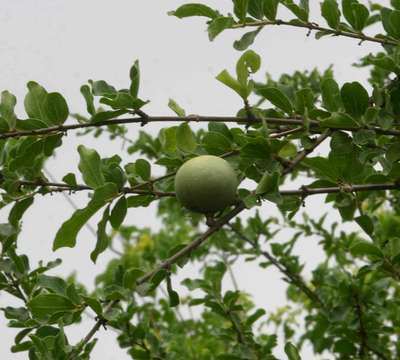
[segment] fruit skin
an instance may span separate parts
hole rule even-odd
[[[210,155],[203,155],[194,158],[184,163],[179,169],[175,177],[175,189],[178,200],[181,204],[190,210],[206,214],[211,214],[224,209],[235,202],[236,196],[236,192],[238,185],[236,174],[230,164],[225,160],[219,157]]]

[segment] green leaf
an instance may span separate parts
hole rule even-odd
[[[13,130],[14,128],[15,130],[17,118],[14,111],[15,106],[17,102],[16,98],[14,95],[7,91],[3,91],[1,94],[0,111],[0,116],[4,118],[8,125],[9,129]]]
[[[209,122],[208,125],[208,131],[211,132],[216,132],[221,134],[225,136],[229,141],[234,139],[230,129],[229,128],[225,123],[221,122],[217,122],[213,121],[215,122]]]
[[[9,124],[8,123],[5,119],[0,116],[0,133],[2,133],[9,132],[10,130]]]
[[[259,195],[264,195],[275,192],[279,191],[279,185],[280,175],[277,171],[272,173],[268,171],[266,172],[265,172],[258,185],[256,189],[256,194]]]
[[[242,39],[234,41],[233,46],[236,50],[241,51],[245,50],[246,49],[251,45],[253,44],[256,37],[260,31],[261,29],[261,27],[257,29],[257,30],[245,33],[241,38]]]
[[[286,344],[284,349],[287,356],[288,356],[288,360],[301,360],[301,357],[298,350],[292,343],[288,342]]]
[[[103,309],[101,304],[96,298],[90,297],[83,297],[84,300],[86,305],[90,307],[96,314],[97,316],[101,317],[103,314]]]
[[[79,169],[82,174],[85,184],[95,189],[105,184],[104,176],[101,170],[101,160],[99,155],[96,150],[87,148],[83,145],[78,145],[78,151],[80,155]]]
[[[68,106],[64,98],[61,94],[54,92],[56,93],[52,93],[46,94],[43,105],[43,109],[45,113],[49,123],[55,125],[60,125],[64,123],[67,119],[69,115],[69,111]]]
[[[105,210],[101,219],[97,227],[97,239],[95,249],[91,252],[90,257],[93,262],[96,263],[98,256],[102,253],[108,248],[110,241],[110,239],[106,231],[106,227],[107,223],[109,220],[109,213],[110,205],[108,205]]]
[[[389,35],[397,39],[400,39],[400,11],[398,10],[393,10],[386,8],[382,8],[381,13],[382,23],[385,30]]]
[[[395,237],[390,239],[390,252],[392,259],[400,254],[400,237]]]
[[[37,285],[60,295],[65,295],[67,286],[66,282],[62,278],[41,274],[40,276],[39,274]]]
[[[315,106],[314,105],[315,99],[315,95],[311,89],[309,88],[304,88],[297,91],[296,90],[295,99],[296,111],[300,114],[305,115],[309,113]]]
[[[213,19],[217,18],[219,14],[218,12],[203,4],[193,3],[189,3],[191,4],[186,4],[181,6],[177,9],[174,11],[169,12],[168,14],[180,18],[190,17],[197,16],[207,17]]]
[[[171,289],[171,290],[168,291],[169,299],[169,303],[170,307],[174,307],[178,306],[180,302],[179,295],[176,291]]]
[[[177,129],[176,133],[177,147],[182,151],[186,153],[191,153],[196,149],[197,145],[197,143],[194,135],[190,127],[187,122],[183,122]]]
[[[117,92],[115,88],[107,83],[106,81],[102,80],[97,81],[89,80],[88,82],[90,83],[92,87],[92,91],[93,95],[98,96],[113,96]]]
[[[271,153],[271,149],[269,144],[266,139],[258,137],[249,142],[242,147],[240,151],[240,155],[244,158],[249,160],[258,159],[268,159]]]
[[[137,159],[135,163],[135,170],[136,174],[142,178],[142,180],[146,181],[150,180],[151,174],[151,166],[149,162],[147,160],[143,159]]]
[[[110,217],[110,222],[112,226],[114,229],[118,229],[120,227],[124,220],[127,213],[127,201],[125,197],[126,196],[122,196],[117,202],[113,209],[112,209]]]
[[[228,138],[227,138],[222,134],[218,132],[211,132],[213,131],[206,133],[202,141],[203,146],[208,153],[210,154],[217,155],[221,155],[230,151],[231,149],[231,143]]]
[[[87,85],[83,85],[82,87],[81,85],[80,91],[84,98],[86,103],[87,112],[92,115],[93,115],[97,112],[96,111],[94,103],[94,98],[91,91],[89,86]]]
[[[34,318],[44,320],[55,314],[69,312],[76,310],[76,306],[68,298],[61,295],[55,294],[42,294],[35,297],[27,303],[27,306]]]
[[[278,5],[280,1],[278,0],[264,0],[264,14],[268,19],[273,21],[276,19],[277,13]]]
[[[264,12],[265,0],[249,0],[248,11],[249,14],[253,17],[257,19],[262,20],[264,16]]]
[[[118,110],[106,111],[102,111],[98,112],[92,116],[91,121],[93,123],[102,122],[107,120],[114,119],[120,116],[129,112],[127,109],[120,109]]]
[[[18,225],[20,220],[27,209],[33,204],[34,198],[35,197],[29,197],[27,198],[19,201],[15,203],[15,204],[10,211],[8,218],[10,224],[17,228]]]
[[[394,9],[399,10],[400,10],[400,0],[391,0],[391,4]]]
[[[76,244],[76,238],[80,230],[97,211],[103,207],[106,203],[110,201],[118,194],[118,190],[115,184],[111,183],[106,183],[105,185],[96,189],[92,199],[85,208],[76,210],[70,219],[63,223],[63,224],[57,233],[53,245],[53,250],[63,247],[74,247]]]
[[[33,345],[31,341],[26,341],[12,346],[10,350],[11,350],[12,354],[13,353],[23,352],[28,350],[32,348]]]
[[[146,207],[154,200],[154,196],[152,195],[138,195],[134,196],[131,196],[127,198],[127,207],[130,208],[142,207]]]
[[[257,93],[268,100],[275,106],[282,110],[286,113],[290,115],[293,111],[293,108],[291,103],[288,97],[282,92],[277,88],[271,87],[265,87],[257,89]]]
[[[247,318],[246,322],[246,326],[250,326],[253,324],[264,315],[266,314],[266,311],[263,309],[257,309],[254,313]]]
[[[186,115],[185,110],[181,107],[179,105],[175,100],[171,99],[169,99],[168,107],[173,111],[180,117],[185,117]]]
[[[75,174],[71,173],[69,173],[63,177],[62,180],[67,184],[71,186],[76,186],[78,185],[76,179]]]
[[[44,104],[46,97],[47,93],[45,89],[41,86],[35,82],[31,81],[27,85],[29,91],[25,98],[24,102],[25,110],[29,117],[32,118],[38,119],[43,121],[47,124],[46,112],[44,108]]]
[[[364,29],[367,24],[367,21],[369,17],[369,11],[367,7],[362,4],[358,3],[355,3],[351,5],[353,13],[354,18],[354,22],[352,25],[355,30],[360,32]]]
[[[303,160],[303,163],[308,167],[315,171],[319,177],[320,176],[326,178],[335,182],[337,181],[339,177],[339,173],[338,169],[334,166],[333,167],[331,163],[328,159],[320,157],[315,157],[313,158],[307,158]]]
[[[224,70],[215,78],[219,81],[233,90],[244,99],[247,99],[248,95],[248,93],[247,88],[240,84],[238,80],[234,79],[227,71],[228,70]]]
[[[130,269],[124,273],[123,280],[123,286],[131,290],[134,290],[136,286],[137,280],[145,274],[145,272],[139,269],[137,269],[133,268],[135,269]]]
[[[222,32],[226,29],[230,28],[232,27],[234,23],[234,19],[231,17],[218,17],[209,23],[208,28],[208,32],[209,40],[212,41]]]
[[[383,255],[380,249],[375,245],[366,241],[364,241],[360,240],[351,246],[350,250],[353,255],[362,257],[363,256],[371,256],[381,258]]]
[[[249,2],[249,0],[233,0],[234,6],[234,13],[238,18],[240,22],[244,23],[246,18]]]
[[[236,66],[237,80],[247,92],[247,96],[249,95],[252,89],[248,84],[249,75],[258,71],[261,65],[261,59],[259,55],[252,50],[248,50],[240,57],[238,61]]]
[[[326,109],[331,112],[336,112],[341,108],[342,104],[339,86],[335,80],[330,78],[326,78],[321,84],[322,98],[323,104]]]
[[[130,78],[131,82],[130,89],[130,93],[133,98],[137,98],[139,90],[140,80],[140,71],[139,62],[140,61],[136,60],[130,70]]]
[[[323,120],[320,123],[322,127],[336,128],[341,129],[355,129],[360,127],[358,123],[352,118],[346,114],[342,113],[333,113],[330,117]]]
[[[135,110],[139,109],[147,103],[147,102],[144,101],[138,98],[134,98],[129,94],[125,92],[121,91],[120,91],[110,98],[111,97],[102,97],[99,102],[107,105],[111,107],[115,110],[122,109],[131,109]]]
[[[371,235],[374,233],[374,225],[371,218],[367,215],[363,215],[358,217],[357,217],[354,219],[358,224],[365,232],[366,234]]]
[[[28,119],[26,120],[17,120],[16,124],[16,128],[19,130],[31,130],[45,128],[49,126],[44,122],[40,120],[36,119]]]
[[[296,15],[298,19],[304,22],[308,22],[309,12],[309,7],[308,0],[300,0],[300,1],[299,5],[297,5],[292,1],[294,0],[281,0],[282,4],[288,8],[292,13]]]
[[[396,161],[400,160],[400,144],[398,143],[394,143],[388,147],[385,155],[387,160],[392,163],[396,162]]]
[[[160,142],[162,146],[166,153],[175,154],[177,148],[176,145],[176,134],[177,128],[178,127],[174,126],[172,127],[164,128],[160,130],[159,137]]]
[[[341,96],[346,112],[355,117],[358,118],[365,114],[369,104],[369,97],[368,93],[365,89],[360,83],[356,82],[351,82],[353,83],[348,83],[344,84],[341,90]]]
[[[324,0],[321,4],[321,11],[322,15],[325,19],[330,27],[334,29],[337,29],[340,22],[340,19],[341,13],[338,6],[337,0]]]
[[[355,22],[353,10],[352,5],[358,2],[356,1],[358,0],[342,0],[342,10],[345,18],[348,22],[352,27]]]

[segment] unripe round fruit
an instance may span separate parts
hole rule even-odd
[[[225,160],[217,156],[203,155],[192,159],[183,164],[179,169],[175,178],[175,190],[178,201],[184,206],[190,210],[206,214],[214,213],[221,210],[234,203],[238,184],[236,175],[230,164]]]

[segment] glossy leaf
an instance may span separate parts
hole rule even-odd
[[[110,241],[110,239],[106,231],[106,226],[108,222],[110,219],[110,211],[109,213],[110,206],[107,206],[100,221],[99,222],[97,228],[97,239],[95,249],[91,252],[90,256],[92,261],[96,263],[98,256],[102,253],[108,248]]]
[[[284,111],[285,113],[290,114],[293,112],[293,108],[291,103],[287,96],[277,88],[269,87],[266,87],[262,88],[258,88],[257,93],[268,100],[275,106],[280,109]]]
[[[104,186],[97,188],[92,199],[85,208],[76,210],[70,219],[63,223],[63,224],[57,233],[53,245],[53,251],[63,247],[74,247],[76,244],[76,239],[79,232],[82,228],[95,213],[103,207],[106,203],[110,201],[118,194],[118,190],[114,183],[106,183]]]
[[[368,93],[360,83],[356,82],[347,83],[342,87],[341,92],[341,98],[347,113],[357,118],[361,117],[366,111],[368,107],[369,101],[369,97]]]
[[[338,4],[336,0],[324,0],[321,4],[321,11],[322,15],[325,19],[330,27],[334,29],[337,29],[340,22],[340,18],[341,14]]]
[[[64,123],[67,119],[69,115],[69,111],[68,106],[64,98],[61,94],[57,93],[48,93],[45,98],[43,105],[43,109],[49,122],[50,123],[56,125],[60,125]]]
[[[80,156],[79,169],[82,174],[85,183],[89,186],[95,189],[105,184],[105,180],[101,168],[101,160],[99,155],[96,150],[87,148],[83,145],[78,145],[78,151]]]
[[[178,128],[176,133],[177,147],[182,151],[186,153],[191,153],[196,149],[197,145],[197,143],[193,133],[189,125],[186,122],[181,124]]]
[[[7,122],[9,130],[10,129],[15,129],[17,117],[14,111],[17,101],[15,96],[9,92],[4,90],[1,94],[0,111],[0,116]]]
[[[46,319],[52,315],[60,313],[70,312],[76,309],[75,305],[67,298],[63,296],[56,294],[42,294],[35,297],[26,304],[34,317],[41,320]]]
[[[120,227],[124,220],[127,213],[127,202],[125,196],[122,196],[117,202],[111,212],[110,217],[109,219],[111,224],[114,229],[118,229]]]
[[[169,12],[169,15],[172,15],[181,18],[196,16],[200,16],[207,17],[213,19],[219,16],[218,12],[212,9],[206,5],[197,3],[189,3],[191,4],[186,4],[179,7],[177,10]]]

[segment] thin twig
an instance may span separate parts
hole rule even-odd
[[[286,167],[283,171],[283,175],[285,175],[289,173],[308,155],[313,152],[316,147],[318,146],[326,139],[331,135],[332,131],[328,129],[316,139],[313,145],[309,148],[305,149],[299,153],[291,163],[290,165]]]
[[[258,244],[246,236],[240,231],[233,226],[228,223],[228,226],[236,235],[247,243],[251,245],[254,249],[258,251],[274,266],[291,281],[291,283],[301,290],[309,299],[319,307],[322,307],[322,301],[315,292],[308,287],[306,283],[299,274],[292,273],[285,265],[280,263],[277,259],[268,252],[264,250],[260,250]]]
[[[157,272],[163,269],[168,269],[175,263],[182,258],[190,254],[206,241],[210,236],[216,232],[231,220],[242,211],[246,208],[243,202],[240,202],[236,207],[219,219],[204,233],[195,240],[190,243],[186,246],[170,257],[165,260],[145,275],[138,279],[137,285],[143,284],[153,277]]]
[[[358,39],[362,41],[373,42],[378,43],[384,45],[399,45],[400,42],[398,41],[387,38],[373,37],[357,32],[353,32],[341,30],[336,30],[319,26],[318,24],[307,22],[297,22],[287,21],[276,19],[278,20],[266,20],[260,21],[248,22],[241,24],[236,24],[231,27],[233,29],[248,27],[260,27],[277,25],[281,25],[295,27],[305,28],[311,31],[321,31],[325,33],[330,34],[334,36],[340,36]]]
[[[223,261],[226,266],[227,270],[232,282],[233,287],[235,291],[238,291],[239,289],[238,283],[234,273],[231,265],[229,262],[228,256],[224,253],[221,254]]]
[[[68,357],[68,360],[72,360],[77,359],[80,353],[85,346],[85,345],[89,343],[96,333],[101,327],[101,326],[105,324],[105,319],[103,318],[99,318],[94,325],[83,339],[81,340],[77,346],[75,351],[72,351]],[[111,310],[119,301],[120,300],[114,300],[107,304],[107,305],[104,309],[103,313],[105,314]]]

